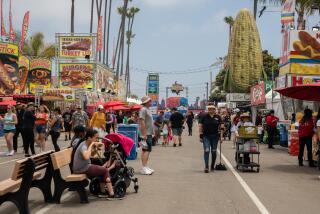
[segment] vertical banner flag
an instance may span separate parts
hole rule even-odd
[[[29,21],[30,13],[31,12],[27,11],[24,16],[22,27],[21,36],[21,38],[19,46],[19,52],[22,53],[22,49],[23,51],[24,44],[28,30],[29,25]]]
[[[290,29],[292,29],[294,25],[294,21],[295,11],[296,0],[286,0],[283,5],[282,8],[281,14],[282,34],[282,43],[280,61],[280,66],[285,64],[288,62],[289,54],[289,34]]]
[[[1,36],[6,36],[6,32],[4,23],[3,12],[3,0],[1,0]]]
[[[282,7],[281,16],[281,23],[284,24],[290,24],[294,23],[295,10],[296,0],[286,0],[283,5]]]
[[[15,38],[15,37],[12,21],[12,11],[11,4],[11,0],[10,0],[10,4],[9,19],[10,28],[9,35],[9,40],[13,42]]]
[[[103,44],[102,37],[103,34],[102,29],[102,16],[100,16],[99,19],[98,23],[97,38],[97,51],[102,51]]]

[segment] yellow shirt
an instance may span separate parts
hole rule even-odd
[[[106,122],[106,118],[105,113],[101,112],[95,112],[90,122],[91,127],[97,128],[101,128],[105,127]]]

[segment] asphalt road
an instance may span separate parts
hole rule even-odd
[[[224,142],[222,152],[228,167],[228,171],[217,171],[207,174],[203,174],[203,150],[195,132],[194,137],[183,136],[183,146],[177,148],[156,146],[151,155],[150,166],[157,171],[151,176],[143,176],[139,174],[140,168],[140,160],[130,161],[129,165],[135,167],[140,187],[138,195],[134,193],[133,188],[129,188],[129,193],[123,200],[115,201],[108,201],[89,196],[90,204],[78,204],[78,194],[71,192],[65,192],[61,204],[44,204],[40,191],[36,189],[31,190],[29,198],[29,205],[32,213],[38,214],[49,213],[104,213],[123,214],[134,213],[167,214],[224,213],[228,214],[235,213],[291,213],[319,213],[320,182],[319,177],[320,171],[306,167],[297,167],[297,157],[289,156],[286,149],[278,147],[274,150],[268,150],[265,145],[261,146],[261,165],[260,173],[244,173],[234,170],[234,151],[230,142]],[[23,157],[21,146],[18,154],[13,157],[0,157],[0,180],[9,178],[15,159]],[[13,205],[8,202],[0,206],[0,214],[6,214],[18,213]],[[0,152],[5,150],[4,141],[0,138]],[[67,145],[65,141],[60,141],[60,146]]]

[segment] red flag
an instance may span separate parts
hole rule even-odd
[[[12,13],[11,4],[11,0],[10,1],[10,5],[9,18],[10,30],[9,35],[10,33],[9,38],[9,39],[12,43],[14,41],[15,37],[13,26],[12,21]]]
[[[103,34],[102,29],[102,16],[100,16],[99,19],[98,23],[97,38],[97,51],[101,51],[103,47],[103,42],[102,38]]]
[[[19,52],[22,53],[23,48],[27,33],[28,32],[30,12],[28,11],[27,11],[24,16],[22,27],[21,36],[21,40],[19,46]]]
[[[3,8],[2,10],[3,6],[3,0],[1,0],[1,36],[6,36],[6,32],[4,23],[3,12]]]

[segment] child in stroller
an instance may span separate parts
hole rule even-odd
[[[101,140],[105,146],[104,159],[100,156],[99,152],[97,152],[99,159],[94,160],[95,164],[104,165],[107,161],[111,167],[109,167],[111,180],[115,194],[120,197],[124,197],[127,189],[133,181],[134,185],[134,189],[137,194],[138,190],[138,179],[134,177],[134,168],[126,166],[126,160],[134,144],[133,140],[123,135],[114,133],[107,136]],[[100,178],[96,177],[91,178],[90,187],[90,192],[95,195],[100,195]]]

